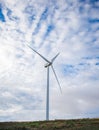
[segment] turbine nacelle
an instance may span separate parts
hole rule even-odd
[[[44,67],[46,68],[52,65],[52,62],[48,63],[46,63]]]
[[[59,54],[59,53],[54,57],[52,58],[51,62],[46,59],[47,63],[45,64],[45,68],[46,68],[52,65],[52,64],[56,58]]]

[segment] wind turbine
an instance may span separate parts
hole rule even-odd
[[[41,57],[41,58],[47,62],[44,67],[47,68],[47,88],[46,101],[46,120],[49,120],[49,67],[51,67],[53,72],[56,79],[61,93],[62,93],[61,87],[59,82],[55,71],[53,65],[53,63],[59,54],[59,53],[54,57],[53,57],[51,61],[48,60],[43,56],[31,47],[28,45],[26,45]]]

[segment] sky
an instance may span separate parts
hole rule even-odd
[[[53,65],[58,78],[61,85],[62,90],[62,94],[61,94],[57,83],[53,73],[50,68],[50,120],[59,119],[65,119],[88,118],[95,118],[99,117],[99,0],[12,0],[0,0],[0,121],[28,121],[45,120],[46,114],[46,74],[47,70],[43,66],[47,63],[39,56],[29,48],[28,49],[27,44],[36,50],[50,61],[59,51],[60,54],[55,61]]]

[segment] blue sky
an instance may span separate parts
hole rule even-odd
[[[40,53],[50,60],[53,56],[60,52],[60,54],[54,64],[54,67],[58,76],[62,89],[63,93],[61,94],[52,72],[51,70],[50,73],[50,119],[57,119],[80,118],[84,118],[99,117],[99,0],[49,0],[23,0],[16,0],[12,1],[8,0],[0,0],[0,93],[0,121],[11,121],[34,120],[45,120],[46,86],[46,69],[44,68],[45,62],[36,54],[27,47],[26,44],[30,45],[32,47]]]

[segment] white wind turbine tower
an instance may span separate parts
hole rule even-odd
[[[47,62],[44,67],[47,68],[47,88],[46,101],[46,120],[49,120],[49,67],[51,67],[56,79],[61,92],[62,93],[61,87],[59,82],[57,76],[53,67],[53,63],[56,58],[59,54],[59,53],[54,57],[53,57],[51,61],[48,60],[43,56],[31,47],[27,45],[30,49],[31,49],[41,57],[43,58],[41,59],[43,59]]]

